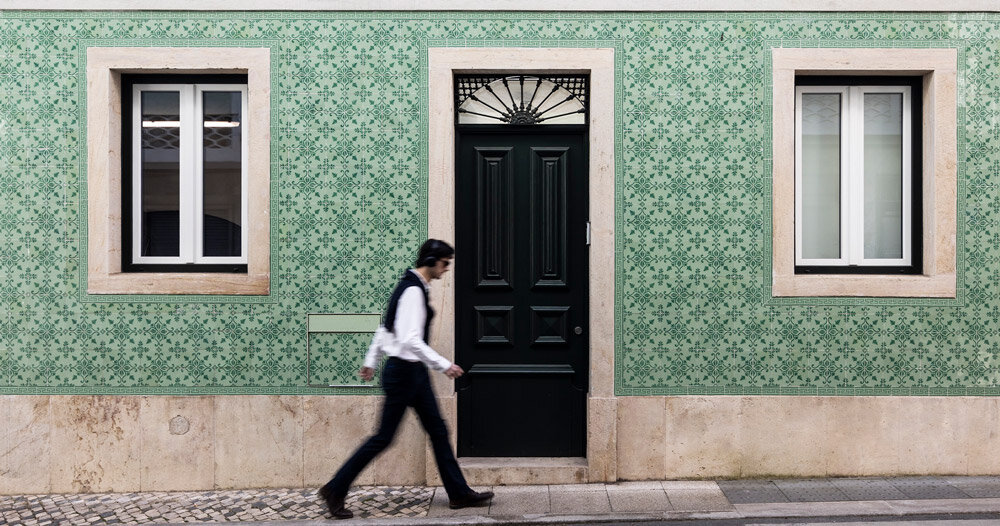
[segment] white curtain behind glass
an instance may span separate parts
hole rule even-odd
[[[903,95],[896,93],[865,93],[864,101],[864,257],[868,259],[897,259],[903,257],[902,208],[902,127]]]
[[[806,259],[840,259],[840,221],[841,96],[837,94],[803,93],[802,98],[801,166],[802,230],[801,235],[802,257]]]

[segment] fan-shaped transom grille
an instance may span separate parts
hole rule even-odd
[[[455,79],[456,108],[457,123],[465,124],[587,124],[589,77],[582,75],[538,76],[534,75],[457,75]]]

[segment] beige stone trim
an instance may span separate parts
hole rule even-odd
[[[647,12],[734,11],[756,12],[765,11],[861,11],[957,12],[968,11],[994,12],[1000,10],[994,0],[957,0],[947,3],[930,0],[651,0],[622,0],[612,3],[600,0],[555,0],[545,3],[528,0],[493,0],[483,1],[461,0],[297,0],[293,2],[278,0],[247,0],[236,5],[229,0],[168,0],[156,3],[153,7],[137,8],[134,0],[7,0],[6,9],[63,10],[117,10],[132,11],[153,10],[232,11],[270,10],[281,11],[593,11],[636,11]]]
[[[218,294],[265,295],[269,293],[270,271],[270,50],[266,48],[150,48],[113,47],[87,49],[88,161],[88,294]],[[248,196],[250,213],[248,239],[248,274],[201,273],[123,273],[121,267],[121,73],[216,73],[246,73],[248,77],[249,137]]]
[[[589,72],[591,76],[591,106],[589,134],[590,217],[592,229],[589,263],[590,269],[590,384],[589,397],[603,399],[614,398],[614,50],[582,48],[430,48],[429,53],[429,170],[428,223],[430,236],[447,240],[454,240],[454,198],[455,174],[453,73],[483,71],[538,72]],[[451,274],[446,274],[442,285],[433,293],[434,308],[442,314],[434,320],[435,349],[451,359],[454,355],[454,286]],[[614,453],[606,442],[589,437],[587,459],[590,466],[590,480],[615,480]],[[614,411],[604,411],[608,403],[589,402],[588,407],[588,430],[605,430],[613,427]],[[450,382],[438,382],[437,396],[448,398],[455,396]],[[455,421],[454,404],[442,404],[450,421]]]
[[[772,49],[773,75],[773,185],[772,296],[952,297],[956,296],[957,156],[957,49],[815,49]],[[820,74],[922,75],[924,80],[923,125],[923,275],[906,276],[862,275],[795,275],[794,269],[794,79],[796,74]]]

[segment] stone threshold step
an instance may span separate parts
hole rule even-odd
[[[587,459],[582,457],[461,457],[459,462],[468,481],[472,486],[497,485],[548,484],[576,484],[588,482],[588,466]]]

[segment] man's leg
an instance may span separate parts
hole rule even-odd
[[[407,406],[408,398],[407,392],[413,390],[409,380],[401,377],[408,376],[399,372],[389,361],[386,365],[383,374],[383,388],[386,394],[383,404],[379,430],[364,443],[337,472],[333,479],[324,486],[325,490],[334,496],[341,497],[346,495],[351,484],[364,468],[380,453],[390,445],[396,433]]]
[[[450,499],[454,500],[464,497],[473,491],[468,485],[457,462],[448,439],[448,433],[446,425],[442,418],[427,375],[426,369],[421,368],[422,375],[418,384],[414,386],[415,390],[413,401],[413,406],[424,428],[431,440],[435,458],[442,481]]]

